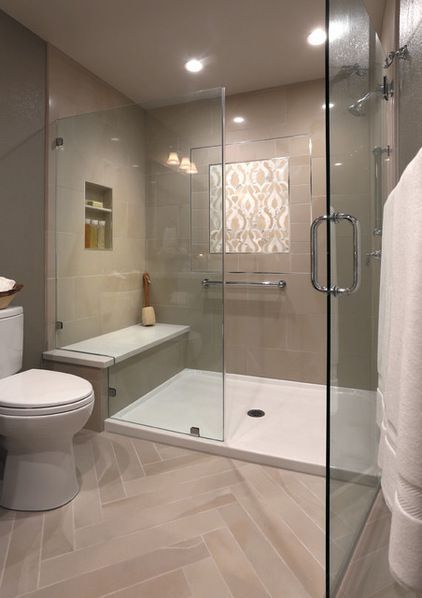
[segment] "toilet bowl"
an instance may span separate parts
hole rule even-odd
[[[79,491],[73,452],[73,436],[84,427],[93,409],[94,395],[92,385],[86,380],[73,375],[53,371],[32,369],[0,379],[0,441],[6,452],[3,480],[0,484],[0,505],[9,509],[35,511],[54,509],[72,500]]]

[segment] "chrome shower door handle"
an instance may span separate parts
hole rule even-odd
[[[318,255],[317,246],[318,236],[317,232],[319,227],[322,222],[326,222],[331,219],[331,215],[323,215],[318,217],[312,222],[311,227],[311,281],[314,288],[318,291],[324,293],[329,293],[330,289],[326,286],[320,285],[318,278]]]
[[[361,276],[360,237],[360,225],[357,218],[349,214],[341,213],[332,213],[334,214],[320,216],[314,220],[311,226],[311,279],[313,287],[318,291],[336,296],[341,295],[351,295],[359,288]],[[353,277],[351,286],[347,287],[340,287],[336,285],[332,285],[329,287],[321,285],[318,280],[318,272],[317,263],[318,259],[317,246],[317,231],[320,224],[328,221],[336,224],[344,220],[348,222],[353,226]]]

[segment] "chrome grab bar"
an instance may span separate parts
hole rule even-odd
[[[212,280],[205,278],[201,281],[201,285],[206,288],[210,286],[219,285],[247,286],[270,287],[274,288],[275,287],[281,289],[286,287],[287,285],[286,281],[282,280],[276,281],[260,281],[256,282],[248,281],[230,281]]]
[[[313,221],[311,227],[311,282],[315,289],[320,292],[336,296],[344,294],[349,295],[353,293],[359,288],[361,273],[360,244],[360,225],[358,219],[349,214],[341,213],[332,213],[334,214],[320,216]],[[335,225],[343,220],[349,221],[353,228],[353,278],[351,286],[342,288],[332,284],[331,287],[320,285],[318,278],[318,263],[317,240],[317,232],[319,227],[322,222],[333,222]]]
[[[383,206],[382,197],[382,158],[384,153],[390,158],[390,145],[384,148],[377,146],[372,151],[374,158],[374,223],[373,236],[382,236],[382,210]]]

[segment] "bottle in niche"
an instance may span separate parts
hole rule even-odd
[[[97,241],[98,250],[99,249],[105,249],[105,233],[106,221],[104,220],[100,220],[98,224]]]
[[[87,218],[86,220],[85,218],[85,248],[90,248],[91,246],[91,220]]]
[[[91,220],[90,237],[90,248],[98,249],[98,220]]]

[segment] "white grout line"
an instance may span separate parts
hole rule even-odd
[[[316,526],[323,532],[325,533],[325,527],[321,527],[321,525],[313,519],[313,517],[306,510],[304,506],[300,502],[300,501],[291,496],[283,487],[283,486],[279,484],[264,470],[264,474],[268,477],[268,479],[274,483],[279,491],[297,506],[312,523]],[[264,500],[268,500],[265,498],[264,496]],[[322,502],[321,505],[323,507]]]
[[[294,531],[288,524],[284,518],[280,516],[281,521],[287,526],[292,534],[303,547],[319,567],[320,567],[323,571],[324,567],[313,554],[310,550],[297,535]],[[285,561],[271,541],[271,540],[255,519],[252,513],[248,509],[246,505],[243,505],[241,501],[236,501],[241,505],[255,524],[262,532],[265,537],[283,561]],[[300,582],[303,586],[303,582],[293,570],[291,569],[287,563],[285,563],[286,565]],[[234,495],[237,500],[235,493]]]
[[[9,534],[8,542],[5,555],[4,562],[2,569],[0,573],[0,591],[2,586],[4,579],[8,557],[12,540],[12,536],[14,532],[15,525],[16,519],[16,514],[15,514]]]
[[[46,513],[43,513],[42,517],[42,521],[40,539],[39,553],[38,564],[38,572],[37,577],[36,588],[37,590],[40,586],[41,570],[42,556],[44,537],[45,525]]]

